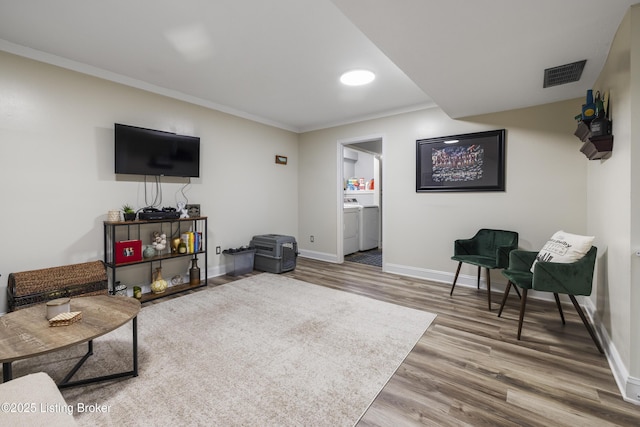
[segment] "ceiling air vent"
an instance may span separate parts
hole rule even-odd
[[[582,60],[580,61],[551,68],[549,68],[544,70],[544,82],[543,87],[545,88],[577,81],[580,79],[583,70],[586,62],[586,60]]]

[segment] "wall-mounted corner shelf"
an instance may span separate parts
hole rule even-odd
[[[613,144],[613,135],[603,135],[605,136],[591,137],[586,139],[580,150],[590,160],[605,159],[610,157],[612,152]]]
[[[592,136],[591,132],[589,129],[589,123],[579,122],[578,127],[575,132],[574,135],[584,142],[580,150],[589,160],[607,159],[611,156],[613,145],[613,135]]]

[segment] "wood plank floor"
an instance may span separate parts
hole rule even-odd
[[[304,281],[434,313],[438,316],[359,422],[357,426],[408,426],[415,425],[450,426],[640,426],[640,407],[623,401],[605,357],[599,353],[572,306],[567,306],[565,312],[567,324],[562,325],[554,303],[534,300],[528,301],[522,340],[516,340],[519,300],[513,291],[501,318],[496,317],[501,295],[494,295],[493,311],[488,311],[485,291],[459,286],[449,297],[450,285],[383,273],[380,268],[348,262],[341,265],[299,258],[296,269],[283,275]],[[244,277],[221,276],[209,280],[209,286],[215,286]]]

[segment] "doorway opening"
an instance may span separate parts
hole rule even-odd
[[[338,226],[338,262],[355,262],[383,268],[382,233],[383,199],[382,195],[383,181],[383,136],[378,136],[367,137],[338,141],[339,181]]]

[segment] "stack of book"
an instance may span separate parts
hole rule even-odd
[[[196,253],[202,251],[202,232],[195,232],[189,231],[191,232],[186,232],[181,234],[181,239],[185,244],[187,249],[187,253]]]

